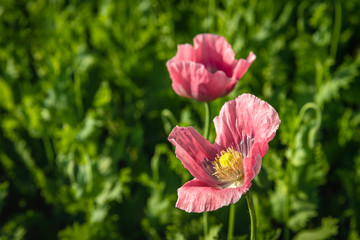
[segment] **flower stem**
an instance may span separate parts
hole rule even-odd
[[[335,8],[335,20],[334,27],[331,40],[330,53],[330,54],[334,61],[334,63],[336,59],[336,55],[339,41],[341,32],[341,20],[342,22],[341,15],[342,15],[341,2],[340,0],[336,0],[334,8]]]
[[[209,134],[210,122],[210,104],[207,102],[205,102],[205,116],[204,133],[204,139],[205,137],[208,141]]]
[[[204,234],[204,238],[205,240],[208,232],[208,212],[203,212],[203,222]]]
[[[256,219],[255,210],[252,198],[251,192],[249,191],[245,194],[247,201],[247,203],[249,211],[251,224],[251,234],[250,238],[251,240],[255,240],[256,238],[257,226]]]
[[[231,240],[233,237],[234,228],[235,212],[235,204],[231,204],[230,207],[229,220],[228,227],[228,231],[227,240]]]
[[[208,141],[209,134],[210,122],[210,104],[207,102],[205,102],[205,116],[204,133],[204,139],[205,137]],[[208,212],[203,212],[203,223],[204,237],[206,240],[206,238],[208,231]]]

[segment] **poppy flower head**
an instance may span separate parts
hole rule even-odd
[[[189,171],[194,178],[178,189],[178,200],[175,206],[188,212],[195,212],[212,211],[224,206],[237,202],[241,197],[251,186],[252,179],[259,173],[261,166],[262,158],[268,150],[268,142],[272,140],[275,135],[280,123],[280,120],[276,111],[269,104],[250,94],[244,94],[233,100],[225,103],[221,110],[219,115],[214,120],[215,128],[217,136],[214,145],[203,137],[192,127],[183,128],[179,127],[175,127],[170,134],[168,140],[176,147],[175,152],[177,157]]]
[[[224,37],[213,34],[199,34],[193,39],[194,45],[186,44],[178,45],[178,50],[176,55],[166,63],[167,68],[170,74],[172,81],[172,86],[174,90],[178,95],[204,102],[208,102],[220,97],[227,95],[235,86],[238,81],[246,72],[256,57],[251,51],[246,59],[236,60],[234,51],[231,46]]]

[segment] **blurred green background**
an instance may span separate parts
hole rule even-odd
[[[360,50],[360,1],[321,0],[273,0],[265,1],[207,0],[193,1],[166,0],[99,1],[57,0],[37,1],[15,0],[0,1],[0,239],[202,239],[202,214],[189,214],[174,207],[177,198],[176,189],[192,177],[176,158],[167,137],[174,125],[193,126],[202,132],[204,109],[203,104],[177,96],[173,91],[165,62],[176,54],[176,44],[191,43],[195,34],[207,32],[223,35],[233,47],[237,58],[245,58],[251,50],[258,56],[256,60],[231,94],[211,103],[212,118],[216,116],[224,102],[248,91],[270,103],[279,113],[282,123],[264,158],[261,173],[254,181],[252,189],[258,221],[259,239],[359,239],[360,233]],[[225,207],[209,214],[210,231],[206,239],[226,239],[229,207]],[[245,201],[241,199],[236,205],[235,239],[247,239],[249,232],[249,217]],[[216,138],[212,125],[211,139]]]

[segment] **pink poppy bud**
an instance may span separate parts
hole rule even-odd
[[[199,34],[193,39],[194,45],[186,44],[178,45],[178,50],[176,56],[167,61],[166,65],[172,80],[172,86],[175,92],[181,96],[194,99],[203,102],[208,102],[226,95],[233,90],[236,84],[239,80],[246,72],[251,64],[257,58],[251,51],[246,59],[236,60],[234,51],[224,37],[212,34]]]

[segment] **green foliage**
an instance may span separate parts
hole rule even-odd
[[[177,198],[176,189],[192,177],[176,157],[167,137],[174,126],[193,126],[202,134],[204,110],[203,104],[177,96],[171,88],[171,82],[165,66],[166,61],[175,55],[177,43],[190,43],[197,33],[208,32],[223,35],[233,47],[237,58],[245,58],[251,50],[258,58],[229,95],[211,103],[211,118],[215,117],[224,103],[247,91],[267,101],[280,113],[281,125],[263,160],[262,170],[253,183],[252,189],[258,221],[258,239],[358,239],[360,235],[360,136],[360,77],[360,54],[359,50],[360,6],[359,1],[283,1],[240,1],[230,0],[170,1],[148,0],[120,1],[105,0],[97,1],[41,1],[8,0],[0,2],[0,239],[225,239],[228,220],[228,207],[209,213],[209,234],[203,237],[202,215],[186,213],[174,207]],[[249,233],[249,218],[244,200],[237,202],[234,239],[246,239]],[[216,134],[212,125],[209,138],[214,141]]]
[[[336,235],[338,231],[337,228],[337,220],[332,218],[324,218],[323,217],[321,226],[315,229],[300,231],[294,238],[295,240],[299,240],[312,239],[317,240],[328,239],[332,236]]]

